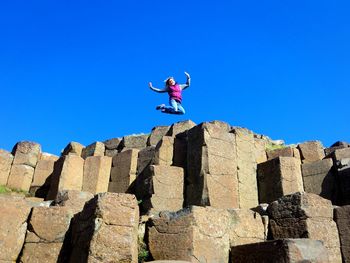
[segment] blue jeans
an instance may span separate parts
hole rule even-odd
[[[185,110],[182,106],[181,103],[176,101],[177,100],[171,99],[170,98],[169,103],[172,106],[165,106],[162,110],[163,113],[176,114],[181,114],[179,115],[185,114]]]

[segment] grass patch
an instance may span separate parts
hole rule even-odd
[[[286,145],[278,145],[270,143],[266,145],[265,150],[268,151],[272,151],[277,149],[281,149],[287,147]]]
[[[32,196],[29,192],[18,189],[10,188],[3,185],[0,185],[0,194],[7,194],[16,193],[25,195],[27,197],[32,197]]]
[[[139,237],[138,240],[138,262],[141,263],[146,262],[149,258],[149,252],[147,248],[147,246],[142,238]]]

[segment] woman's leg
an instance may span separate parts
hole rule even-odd
[[[170,98],[169,104],[172,106],[167,106],[163,107],[161,111],[164,113],[175,114],[177,114],[178,106],[177,102],[175,100],[171,99]]]
[[[182,103],[177,103],[177,105],[178,109],[177,114],[182,114],[180,115],[185,114],[185,110],[181,104]]]

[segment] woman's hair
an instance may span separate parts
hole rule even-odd
[[[170,79],[173,79],[175,81],[173,77],[169,77],[165,80],[165,84],[166,86],[169,86],[169,81],[170,81]],[[176,82],[175,83],[176,83]]]

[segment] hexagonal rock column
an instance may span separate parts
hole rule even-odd
[[[309,163],[305,163],[301,165],[302,169],[303,183],[305,192],[314,193],[319,195],[327,199],[332,200],[334,199],[335,183],[335,176],[332,171],[333,163],[332,159],[325,159]]]
[[[265,239],[265,230],[263,222],[261,217],[259,214],[248,209],[229,209],[228,211],[230,214],[231,218],[229,232],[230,247],[246,244],[259,242],[263,242]]]
[[[39,160],[35,168],[34,173],[33,180],[30,187],[30,192],[34,194],[39,188],[43,186],[50,176],[52,176],[54,169],[54,165],[55,161],[53,160],[48,159],[46,160]]]
[[[255,148],[254,134],[250,131],[246,129],[242,128],[236,128],[231,131],[235,136],[235,144],[237,168],[238,185],[239,199],[239,208],[250,208],[258,206],[258,199],[257,178],[256,174],[257,166],[256,157],[254,152]]]
[[[254,149],[255,159],[257,163],[258,164],[267,161],[266,148],[267,143],[266,140],[261,139],[254,136]]]
[[[270,228],[273,239],[286,238],[308,238],[323,241],[324,245],[328,250],[330,262],[342,262],[340,250],[340,246],[338,232],[336,224],[333,220],[333,208],[330,201],[312,193],[296,193],[294,194],[285,196],[271,203],[268,208],[268,213],[270,217]]]
[[[345,158],[347,159],[342,159],[339,161],[337,161],[337,204],[342,205],[349,205],[350,203],[350,158]]]
[[[90,193],[71,190],[59,192],[55,201],[53,202],[54,206],[48,207],[37,207],[33,208],[30,219],[22,256],[20,262],[42,262],[44,258],[46,262],[67,262],[69,255],[69,247],[71,234],[69,230],[72,217],[82,210],[86,201],[91,200],[94,196]]]
[[[105,144],[101,142],[95,142],[89,145],[84,148],[83,148],[82,152],[81,157],[85,159],[88,157],[93,156],[104,156],[105,154]]]
[[[301,171],[301,165],[300,160],[293,157],[279,157],[260,164],[259,163],[257,171],[258,177],[259,201],[261,203],[269,203],[285,195],[304,190],[303,187],[303,183]]]
[[[26,165],[30,166],[34,168],[36,165],[39,158],[39,156],[41,152],[41,147],[38,143],[26,141],[22,141],[24,142],[18,142],[14,147],[12,153],[13,151],[14,156],[13,165]]]
[[[165,136],[169,129],[169,126],[157,126],[153,128],[149,137],[148,138],[147,142],[147,146],[156,146],[160,140],[161,140],[163,136]]]
[[[56,197],[58,192],[64,190],[76,190],[81,191],[83,183],[83,175],[84,159],[76,155],[65,155],[67,156],[62,156],[59,160],[55,162],[54,168],[54,172],[50,184],[50,188],[46,200],[54,200]]]
[[[153,164],[158,165],[168,165],[168,166],[172,165],[173,161],[174,143],[174,137],[168,136],[163,136],[158,143],[155,149],[155,154],[153,162]]]
[[[267,154],[268,160],[271,160],[278,157],[294,157],[300,160],[300,154],[298,149],[294,147],[287,146],[282,148],[271,150],[266,152]]]
[[[234,263],[279,263],[310,262],[319,263],[332,263],[328,259],[327,249],[323,245],[321,241],[308,239],[279,239],[281,240],[276,240],[257,243],[238,246],[231,248],[231,262]]]
[[[322,160],[325,156],[325,155],[322,143],[319,141],[309,141],[300,144],[297,146],[300,152],[302,163],[314,162],[315,161]]]
[[[120,151],[125,148],[129,149],[133,148],[135,149],[139,149],[139,150],[144,148],[147,146],[147,142],[149,135],[150,134],[141,134],[139,135],[131,135],[125,136],[123,137],[121,142],[119,145],[118,150]]]
[[[82,191],[90,192],[94,194],[98,193],[107,192],[108,188],[111,171],[112,162],[112,158],[107,156],[90,156],[85,160],[84,165],[84,171],[83,178]]]
[[[125,193],[129,187],[136,178],[137,167],[137,163],[139,150],[137,149],[129,149],[119,153],[113,157],[113,166],[111,170],[111,182],[110,180],[109,185],[108,192]]]
[[[10,172],[11,166],[12,163],[14,158],[12,154],[10,152],[0,149],[0,185],[6,185],[7,183]]]
[[[120,143],[122,139],[120,138],[113,138],[108,140],[107,140],[103,142],[105,145],[105,156],[114,157],[118,152],[118,148]]]
[[[31,210],[31,208],[28,204],[23,198],[19,197],[13,197],[0,195],[0,242],[0,262],[16,262],[17,259],[22,249],[25,238],[27,227],[27,220]]]
[[[137,165],[137,174],[139,174],[148,166],[152,164],[153,164],[153,160],[155,155],[155,146],[149,146],[139,151]]]
[[[29,191],[33,178],[34,172],[34,168],[30,166],[22,164],[15,164],[17,165],[12,165],[9,177],[7,182],[7,186],[10,188],[17,189],[24,191]]]
[[[350,263],[350,210],[350,205],[345,206],[341,207],[336,207],[334,212],[334,219],[337,225],[339,233],[343,262],[346,263]]]
[[[350,144],[346,142],[338,141],[332,145],[328,148],[325,149],[325,155],[328,156],[334,152],[335,150],[340,149],[346,148],[350,147]]]
[[[65,148],[62,153],[61,155],[63,156],[65,155],[74,154],[80,156],[82,155],[82,152],[85,147],[81,144],[77,142],[70,142]]]
[[[184,175],[183,168],[174,166],[154,165],[150,165],[136,178],[135,194],[141,202],[140,207],[143,213],[161,211],[165,210],[172,211],[176,211],[182,208],[184,199],[183,195]]]
[[[109,193],[103,193],[97,195],[90,201],[86,204],[83,211],[75,217],[72,227],[72,242],[73,246],[70,258],[70,262],[80,263],[91,262],[138,262],[138,256],[137,246],[138,230],[139,212],[136,198],[132,195],[127,194]]]
[[[155,260],[186,260],[192,262],[228,262],[229,254],[229,231],[230,214],[227,210],[221,209],[217,209],[210,207],[198,207],[195,206],[172,213],[168,212],[163,212],[159,215],[150,219],[148,231],[149,248],[152,256]]]
[[[208,123],[203,123],[193,128],[188,131],[187,167],[186,188],[186,205],[198,205],[205,206],[210,205],[219,208],[239,208],[238,180],[237,175],[237,166],[234,134],[230,133],[230,126],[223,122],[215,121]]]

